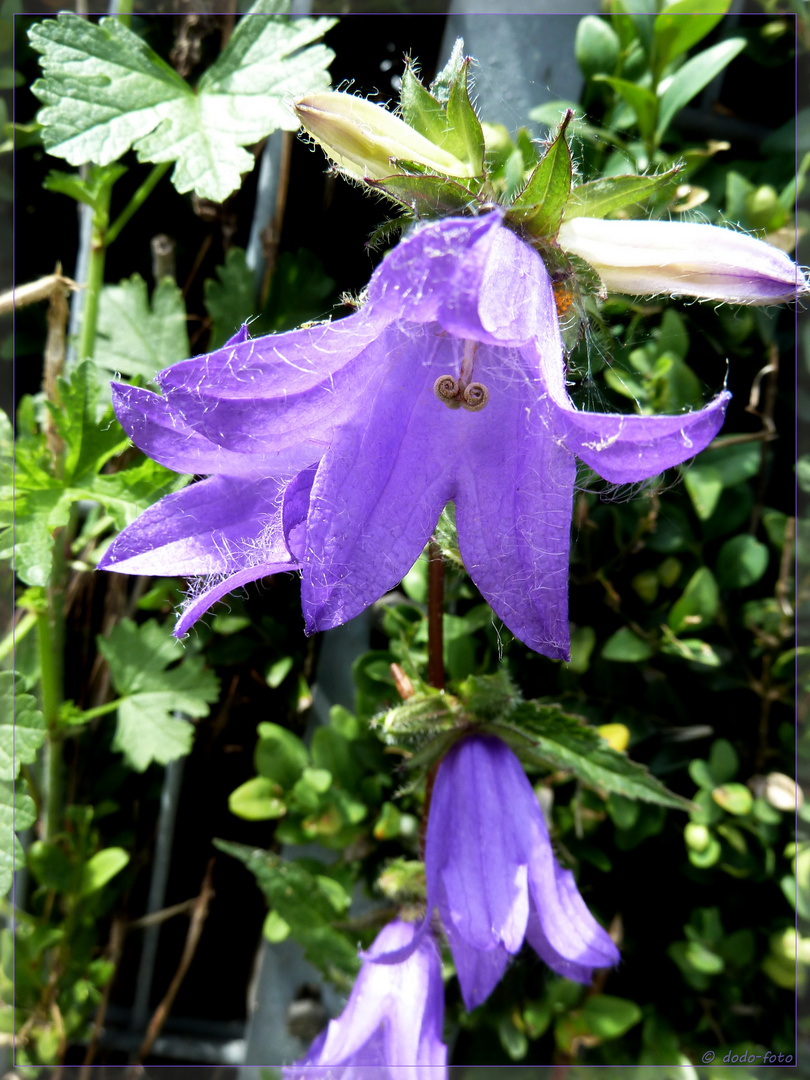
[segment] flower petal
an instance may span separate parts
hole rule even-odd
[[[219,446],[246,453],[273,451],[302,442],[301,433],[305,431],[308,440],[326,440],[334,427],[355,412],[355,402],[375,373],[385,366],[387,356],[378,339],[384,327],[379,317],[368,308],[335,323],[249,340],[174,365],[159,374],[158,379],[173,412],[189,426]]]
[[[568,962],[574,965],[569,976],[583,982],[584,969],[612,966],[620,960],[619,951],[605,930],[596,922],[582,899],[571,872],[560,867],[553,855],[547,836],[547,827],[534,820],[531,829],[538,828],[537,838],[532,844],[534,856],[529,867],[529,882],[537,924],[530,919],[530,942],[544,960],[558,972],[567,974],[548,960],[549,955],[555,954],[561,964]],[[546,839],[541,842],[540,833],[545,833]]]
[[[363,1072],[339,1071],[341,1066],[357,1068],[377,1066],[379,1076],[395,1075],[406,1080],[422,1080],[424,1066],[440,1068],[446,1063],[446,1047],[440,1042],[444,1000],[438,951],[432,938],[422,938],[407,960],[397,964],[365,962],[343,1012],[314,1043],[305,1059],[284,1072],[289,1080],[315,1075],[314,1066],[334,1068],[335,1077],[361,1076]],[[370,956],[401,951],[414,943],[414,925],[395,920],[381,931],[370,950]]]
[[[439,323],[449,334],[489,344],[519,344],[534,337],[544,316],[537,302],[537,284],[546,273],[538,254],[503,225],[499,212],[469,220],[450,218],[424,227],[399,244],[376,271],[369,286],[370,305],[386,313],[387,318]]]
[[[496,739],[474,736],[457,742],[441,762],[433,788],[425,849],[429,905],[437,903],[445,926],[451,921],[459,934],[470,947],[486,952],[501,945],[514,955],[523,943],[528,917],[527,864],[529,856],[522,841],[521,815],[524,792],[514,784],[527,784],[520,764],[504,743]]]
[[[520,357],[510,351],[481,348],[476,355],[476,370],[490,389],[490,402],[480,415],[479,435],[467,442],[461,461],[456,499],[456,520],[461,554],[466,569],[488,603],[509,628],[526,645],[550,657],[568,659],[569,637],[567,610],[570,533],[576,465],[573,456],[555,439],[546,402],[516,393],[512,382],[529,378],[520,368]]]
[[[632,220],[604,220],[582,217],[563,222],[558,237],[560,246],[584,259],[597,270],[608,289],[633,294],[668,294],[689,295],[735,303],[772,304],[793,299],[809,290],[806,277],[786,254],[769,244],[734,230],[702,223]]]
[[[263,452],[262,448],[253,448],[257,452],[241,453],[225,449],[196,432],[173,411],[167,399],[147,390],[122,384],[112,383],[112,399],[117,418],[136,446],[155,461],[180,473],[211,474],[258,479],[272,475],[291,474],[320,458],[327,446],[326,442],[306,439],[286,450]]]
[[[248,583],[286,571],[293,571],[300,568],[287,554],[287,561],[261,562],[219,579],[215,577],[212,581],[201,584],[197,582],[191,589],[173,631],[175,637],[182,638],[192,625],[219,600]]]
[[[583,460],[603,478],[614,483],[636,482],[655,475],[696,455],[709,444],[722,426],[731,395],[724,391],[702,410],[670,416],[609,415],[575,411],[569,407],[557,408],[557,423],[566,447]]]
[[[359,414],[339,430],[318,469],[312,491],[302,585],[302,605],[308,633],[339,625],[358,614],[401,580],[421,553],[451,492],[454,447],[452,436],[454,415],[433,395],[433,382],[442,369],[440,358],[447,346],[445,339],[421,330],[408,337],[392,329],[382,336],[381,345],[388,344],[389,359],[385,377]]]
[[[283,487],[281,482],[273,479],[258,481],[221,477],[211,477],[165,497],[145,511],[114,540],[99,563],[99,568],[134,574],[181,576],[195,574],[232,573],[247,566],[269,561],[292,561],[283,542],[280,527],[280,510]]]
[[[511,955],[501,943],[485,951],[468,945],[458,930],[452,919],[443,917],[443,925],[451,950],[465,1006],[469,1013],[487,999],[502,977]],[[443,886],[438,902],[440,912],[447,907]]]

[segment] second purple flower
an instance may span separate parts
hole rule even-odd
[[[501,739],[473,734],[456,743],[441,762],[433,788],[425,846],[428,915],[414,943],[426,932],[432,910],[437,908],[452,951],[465,1004],[469,1011],[482,1004],[500,980],[508,963],[526,941],[554,972],[579,982],[589,982],[594,969],[616,965],[620,957],[616,945],[589,912],[577,888],[572,872],[561,868],[555,858],[543,812],[518,758]],[[387,961],[402,960],[413,945],[389,954]]]

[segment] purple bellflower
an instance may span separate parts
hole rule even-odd
[[[303,613],[308,634],[344,623],[398,584],[422,552],[446,503],[455,502],[460,551],[469,575],[498,616],[526,645],[552,658],[568,658],[569,638],[567,611],[568,559],[577,456],[610,483],[641,481],[696,455],[721,428],[729,393],[720,393],[706,408],[673,416],[599,414],[577,410],[566,393],[563,349],[551,280],[541,258],[493,213],[476,218],[449,218],[426,225],[399,244],[371,276],[366,304],[356,313],[340,321],[251,340],[244,328],[221,349],[171,366],[156,377],[164,395],[115,385],[114,402],[121,423],[144,453],[173,469],[212,476],[162,500],[121,533],[98,565],[125,573],[203,575],[174,630],[180,636],[204,611],[233,588],[285,569],[301,570]]]
[[[589,982],[594,969],[615,965],[620,959],[616,945],[588,911],[570,871],[561,868],[555,859],[544,815],[519,760],[502,740],[489,736],[472,735],[457,742],[441,762],[432,791],[426,838],[427,917],[411,944],[381,959],[385,964],[401,961],[427,931],[431,913],[437,907],[451,948],[465,1004],[469,1012],[485,1001],[502,976],[510,957],[518,952],[525,938],[551,970],[577,982]]]
[[[441,1042],[444,1007],[444,992],[438,948],[430,935],[424,935],[414,944],[415,925],[396,920],[386,926],[377,937],[358,976],[345,1009],[313,1042],[306,1057],[283,1070],[283,1080],[315,1080],[319,1077],[341,1080],[446,1080],[447,1047]],[[415,946],[403,963],[391,965],[371,962],[377,953],[411,946]]]

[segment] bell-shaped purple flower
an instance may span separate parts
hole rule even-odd
[[[177,470],[213,474],[203,491],[187,489],[151,509],[110,547],[100,566],[125,572],[217,575],[198,588],[175,629],[178,635],[232,586],[284,569],[301,569],[304,622],[309,633],[343,624],[396,585],[418,559],[446,503],[455,502],[460,551],[469,574],[497,615],[528,646],[551,657],[567,658],[569,641],[567,610],[568,556],[577,456],[612,483],[646,479],[698,453],[720,429],[729,395],[722,392],[704,409],[675,416],[606,415],[575,410],[566,392],[563,352],[552,284],[540,256],[493,213],[477,218],[450,218],[424,226],[397,246],[373,274],[362,310],[337,322],[250,341],[244,329],[218,351],[176,364],[157,376],[165,396],[118,385],[113,398],[121,423],[146,454]]]
[[[315,1080],[328,1077],[335,1080],[446,1080],[447,1047],[441,1042],[444,1007],[444,994],[439,953],[431,935],[422,935],[406,960],[397,964],[379,964],[372,962],[374,955],[414,945],[414,925],[396,920],[384,928],[377,937],[358,976],[345,1009],[315,1040],[305,1058],[283,1070],[283,1080]]]
[[[543,961],[556,973],[580,982],[589,982],[594,969],[616,965],[620,953],[609,936],[590,914],[577,888],[571,871],[562,869],[554,858],[548,829],[540,805],[517,757],[499,738],[472,734],[456,743],[440,764],[432,792],[425,846],[428,916],[437,907],[451,947],[465,1003],[469,1011],[481,1004],[499,981],[508,962],[526,938]],[[403,949],[387,960],[407,955]]]

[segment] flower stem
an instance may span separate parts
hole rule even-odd
[[[81,723],[87,722],[95,718],[105,715],[118,709],[123,699],[119,697],[113,701],[101,705],[82,712],[80,718]]]
[[[443,654],[443,614],[444,592],[444,564],[441,549],[435,539],[431,538],[428,547],[429,556],[428,567],[428,683],[439,690],[443,690],[445,686]]]
[[[105,241],[106,248],[110,246],[131,218],[143,204],[165,174],[171,166],[172,162],[165,162],[154,166],[144,181],[138,188],[124,208],[106,232]]]
[[[47,726],[47,731],[44,755],[43,797],[44,801],[43,839],[47,840],[59,832],[61,824],[62,770],[62,740],[57,736],[63,688],[61,614],[56,603],[49,602],[47,609],[36,616],[40,666],[40,687],[42,710]]]
[[[131,22],[131,18],[133,10],[133,0],[118,0],[118,4],[117,15],[120,22],[129,29]]]
[[[106,255],[104,230],[97,225],[98,215],[94,215],[93,227],[88,268],[88,277],[83,306],[81,328],[78,346],[78,361],[90,360],[94,353],[100,296],[103,283]],[[107,196],[107,206],[109,206],[109,190]]]

